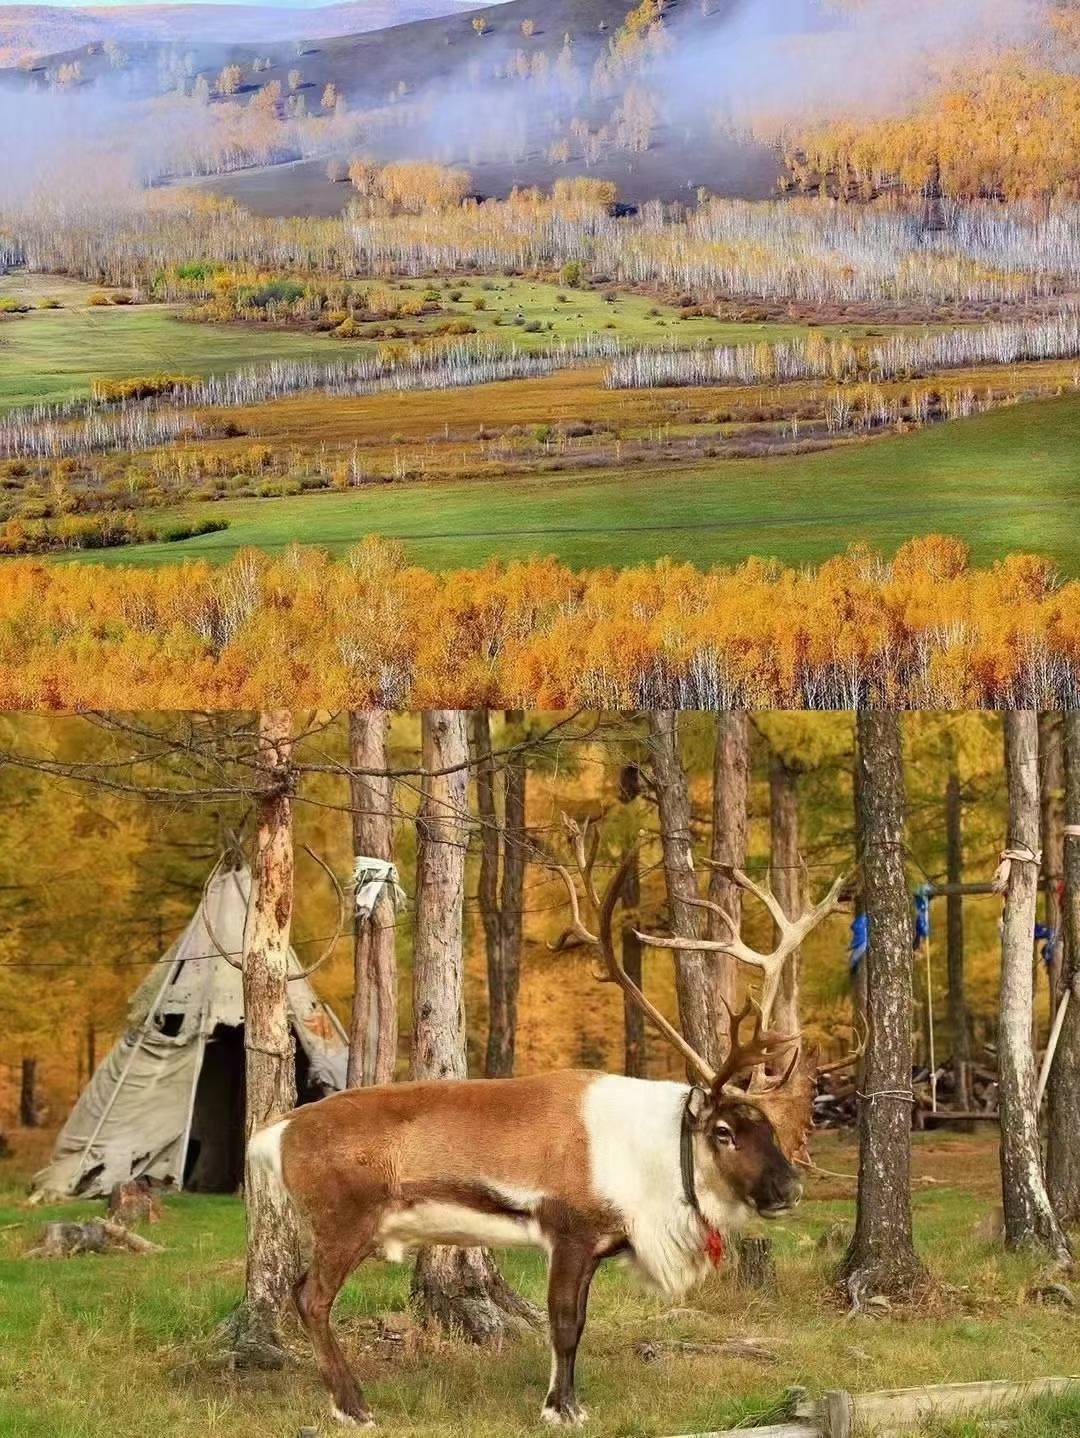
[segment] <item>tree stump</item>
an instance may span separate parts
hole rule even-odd
[[[161,1204],[149,1181],[143,1178],[136,1179],[116,1184],[110,1192],[106,1211],[114,1221],[128,1227],[141,1222],[158,1222],[161,1217]]]
[[[772,1240],[767,1237],[743,1237],[738,1240],[737,1248],[736,1279],[739,1287],[753,1289],[768,1289],[774,1287],[776,1280],[776,1271]]]
[[[420,1249],[411,1282],[411,1296],[423,1317],[478,1344],[493,1342],[542,1322],[542,1315],[536,1307],[518,1295],[503,1278],[487,1250],[437,1246]]]

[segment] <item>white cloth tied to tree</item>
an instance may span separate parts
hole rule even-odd
[[[1042,853],[1024,844],[1014,844],[1001,851],[1000,860],[992,882],[995,892],[1004,894],[1007,889],[1013,862],[1030,863],[1040,867],[1042,862]]]
[[[357,917],[370,918],[381,895],[387,891],[395,910],[406,903],[406,895],[400,884],[398,872],[392,861],[366,857],[357,857],[355,865],[353,879],[355,890],[355,906]]]

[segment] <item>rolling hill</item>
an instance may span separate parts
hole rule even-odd
[[[207,42],[211,43],[283,41],[360,33],[452,12],[465,7],[469,0],[346,0],[342,3],[305,8],[267,4],[134,4],[107,6],[0,5],[0,65],[15,65],[109,41],[124,45],[147,41],[166,43]]]
[[[478,194],[504,195],[517,184],[547,187],[560,177],[586,174],[614,181],[623,202],[691,201],[698,188],[745,198],[762,198],[774,193],[780,165],[774,148],[731,136],[718,127],[707,96],[679,109],[677,93],[668,94],[652,125],[647,148],[607,141],[590,154],[580,136],[561,157],[552,153],[552,141],[566,138],[572,121],[596,132],[610,127],[620,97],[598,95],[591,83],[594,65],[634,7],[633,0],[506,0],[500,4],[443,14],[374,30],[304,40],[263,38],[258,42],[201,40],[184,46],[191,83],[203,75],[212,94],[222,67],[239,65],[244,81],[234,99],[243,102],[263,85],[276,82],[316,106],[327,84],[332,84],[351,110],[382,112],[362,138],[362,152],[379,160],[426,159],[467,168]],[[193,181],[263,214],[333,214],[346,206],[352,187],[327,179],[328,160],[347,160],[361,147],[354,143],[340,154],[322,151],[314,160],[286,154],[274,163],[235,169]],[[0,89],[24,84],[47,91],[59,67],[78,63],[79,80],[69,93],[119,93],[129,99],[160,94],[163,63],[177,57],[177,46],[157,39],[130,43],[120,72],[98,45],[56,53],[20,70],[0,70]],[[705,39],[715,46],[730,21],[747,13],[747,0],[667,0],[663,33],[672,53],[690,53]],[[539,68],[559,78],[546,90],[519,78]],[[450,4],[452,0],[382,0],[386,3]]]

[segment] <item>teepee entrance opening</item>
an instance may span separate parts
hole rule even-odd
[[[244,1159],[244,1055],[242,1027],[219,1025],[208,1040],[196,1089],[183,1183],[185,1189],[204,1192],[234,1192],[242,1183]]]
[[[233,1193],[242,1183],[244,1154],[244,1010],[241,972],[228,956],[241,954],[251,879],[245,866],[223,869],[217,865],[191,922],[131,997],[126,1030],[93,1075],[58,1138],[49,1166],[34,1178],[37,1197],[106,1196],[115,1184],[141,1175],[181,1189]],[[347,1038],[334,1012],[318,998],[294,953],[289,955],[288,1011],[295,1055],[298,1103],[308,1103],[346,1086]]]

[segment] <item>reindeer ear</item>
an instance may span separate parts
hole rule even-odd
[[[705,1113],[713,1104],[719,1096],[715,1093],[711,1094],[696,1084],[691,1090],[686,1103],[686,1112],[692,1123],[698,1124]]]

